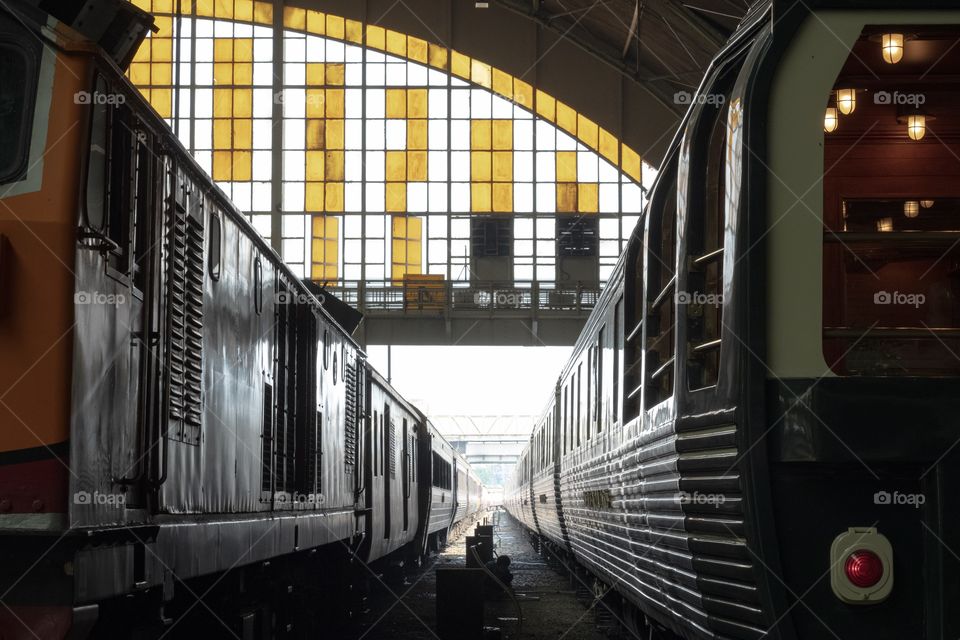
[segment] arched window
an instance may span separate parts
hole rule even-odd
[[[480,219],[507,219],[510,229],[499,234],[510,246],[495,253],[497,280],[554,282],[571,272],[574,279],[606,280],[644,204],[645,168],[638,153],[620,142],[618,135],[529,83],[453,49],[374,25],[295,7],[284,8],[282,33],[274,33],[273,4],[248,0],[196,0],[190,14],[175,15],[170,0],[135,0],[137,5],[157,15],[158,32],[147,38],[130,67],[130,77],[205,168],[265,237],[271,238],[295,273],[335,287],[361,281],[398,285],[412,278],[471,279],[477,272],[473,247],[485,245],[473,236],[495,227],[471,222]],[[283,62],[274,61],[275,40],[282,40]],[[281,197],[281,212],[273,213],[274,196]]]

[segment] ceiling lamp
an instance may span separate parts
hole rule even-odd
[[[837,129],[839,116],[838,115],[838,111],[836,107],[827,107],[825,112],[823,128],[826,133],[831,133]]]
[[[852,114],[856,107],[856,100],[855,89],[850,88],[848,89],[837,89],[836,94],[837,106],[841,114],[846,115]]]
[[[876,223],[877,231],[880,232],[889,232],[893,231],[893,219],[889,217],[877,219]]]
[[[917,114],[907,116],[907,132],[909,137],[913,140],[918,141],[924,137],[926,129],[926,116],[924,115]]]
[[[927,209],[928,209],[934,206],[935,202],[933,199],[923,199],[925,200],[920,200],[920,204],[922,208]]]
[[[919,214],[920,202],[913,200],[909,200],[904,202],[904,215],[908,218],[916,218]]]
[[[902,58],[904,50],[904,35],[901,33],[890,33],[881,35],[881,48],[884,61],[890,64],[897,64]]]

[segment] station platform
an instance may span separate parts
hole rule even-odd
[[[499,628],[504,640],[602,640],[617,636],[615,630],[611,628],[609,616],[600,604],[595,605],[588,587],[569,575],[559,566],[537,552],[523,527],[504,511],[487,514],[487,522],[494,525],[494,544],[497,555],[510,555],[515,599],[504,595],[485,601],[484,626]],[[353,630],[353,637],[365,640],[438,640],[436,601],[437,568],[466,567],[465,537],[473,534],[474,528],[472,524],[417,573],[408,577],[403,586],[392,587],[380,582],[371,593],[367,610]]]

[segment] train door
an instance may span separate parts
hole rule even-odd
[[[409,511],[410,489],[410,458],[411,454],[410,449],[410,440],[408,430],[408,420],[404,418],[402,424],[403,450],[402,457],[401,472],[403,477],[402,481],[403,491],[403,530],[407,531],[409,527]]]
[[[381,468],[383,477],[384,495],[384,532],[383,537],[386,539],[390,537],[392,518],[392,506],[391,502],[392,484],[391,480],[394,469],[394,454],[390,436],[393,432],[393,428],[389,403],[385,402],[381,419],[380,431],[381,451]],[[384,469],[383,464],[390,468]]]

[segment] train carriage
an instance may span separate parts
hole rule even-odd
[[[185,618],[182,633],[231,632],[253,638],[270,638],[290,628],[319,632],[323,622],[354,607],[346,598],[358,572],[357,554],[379,572],[390,563],[417,560],[427,550],[414,544],[422,530],[444,539],[454,522],[451,477],[438,509],[429,508],[437,479],[423,448],[442,441],[419,411],[403,399],[367,362],[365,354],[331,315],[322,291],[298,279],[201,169],[121,72],[151,22],[148,15],[120,0],[97,0],[96,19],[54,16],[17,1],[0,7],[0,125],[6,143],[0,147],[0,380],[0,589],[4,594],[0,631],[7,638],[117,637],[127,634],[162,634]],[[477,511],[481,487],[465,459],[455,461],[464,478],[462,517]],[[206,607],[195,608],[195,593],[210,593]],[[444,459],[452,469],[455,454],[446,444]],[[327,597],[306,607],[319,588]]]
[[[833,3],[757,2],[711,65],[661,166],[643,216],[559,380],[560,499],[572,557],[618,598],[604,599],[634,630],[681,638],[953,637],[960,626],[957,612],[945,604],[957,595],[957,586],[940,578],[957,573],[956,469],[958,362],[956,170],[958,162],[955,66],[960,63],[951,46],[960,31],[960,13],[946,2],[915,3],[905,10],[892,2]],[[539,501],[526,513],[519,498],[534,489],[526,465],[537,438],[518,464],[508,510],[540,535]]]

